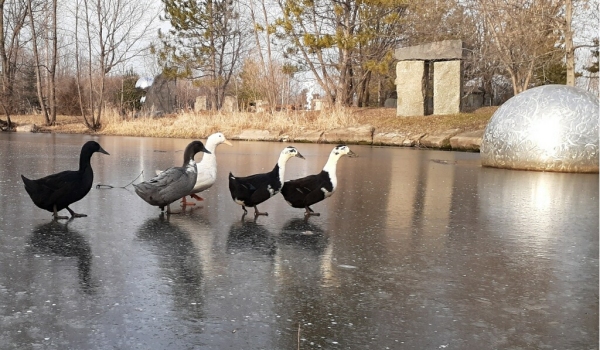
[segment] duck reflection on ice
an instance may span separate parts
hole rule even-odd
[[[151,218],[144,222],[137,231],[136,238],[151,245],[151,250],[157,257],[162,279],[160,283],[165,284],[171,288],[174,305],[180,309],[189,310],[191,305],[202,306],[203,302],[202,288],[203,274],[202,264],[197,250],[187,231],[183,230],[181,226],[162,218]],[[202,307],[194,307],[193,317],[200,317],[197,313],[201,311]]]
[[[279,241],[283,244],[296,247],[305,250],[309,250],[314,252],[318,255],[320,255],[327,249],[328,240],[324,230],[319,226],[304,219],[298,218],[294,218],[286,222],[282,229]]]
[[[56,221],[51,222],[38,226],[34,230],[32,235],[29,240],[27,250],[35,254],[45,254],[63,257],[74,258],[77,260],[77,264],[79,283],[83,292],[87,294],[93,294],[96,288],[96,284],[92,282],[91,269],[92,257],[90,245],[84,236],[75,230],[68,228],[68,221],[65,225]]]
[[[234,222],[230,228],[227,240],[227,252],[232,253],[243,251],[255,251],[267,256],[275,256],[277,249],[276,242],[271,233],[263,226],[254,221],[241,221]]]

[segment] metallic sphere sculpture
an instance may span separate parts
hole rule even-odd
[[[527,90],[511,98],[494,113],[485,130],[480,148],[482,165],[492,167],[527,170],[598,173],[599,167],[599,101],[597,96],[580,88],[561,85],[546,85]]]

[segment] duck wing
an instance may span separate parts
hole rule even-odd
[[[248,205],[250,206],[259,204],[267,200],[279,192],[281,187],[280,183],[278,179],[276,181],[268,174],[260,174],[259,176],[255,175],[248,183],[257,189],[252,193]]]
[[[178,199],[190,193],[196,180],[196,173],[186,171],[186,167],[172,167],[162,172],[148,181],[134,185],[137,194],[144,200],[153,205],[164,205],[169,204]]]
[[[253,184],[253,181],[247,179],[255,177],[255,175],[247,177],[234,177],[230,171],[229,176],[229,188],[233,199],[236,200],[244,201],[250,198],[257,189]]]
[[[59,210],[80,199],[89,191],[89,187],[81,197],[77,194],[82,192],[83,181],[80,175],[77,171],[64,171],[59,173],[54,174],[35,180],[29,179],[21,175],[27,192],[36,206],[49,211],[53,211],[53,206],[57,204]]]
[[[318,202],[324,199],[324,193],[321,188],[324,188],[330,191],[330,185],[327,174],[321,172],[320,174],[312,175],[293,180],[286,181],[280,193],[284,196],[284,199],[294,207],[303,208]]]

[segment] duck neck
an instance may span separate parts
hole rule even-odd
[[[205,147],[210,152],[212,152],[210,154],[206,153],[205,152],[202,158],[202,160],[197,164],[200,166],[205,166],[203,167],[209,166],[216,167],[217,165],[215,154],[215,149],[216,151],[217,144],[210,142],[208,142]]]
[[[186,166],[186,172],[197,173],[197,166],[195,161],[193,157],[192,157],[188,162]]]
[[[82,151],[80,155],[79,170],[80,174],[81,173],[85,172],[88,167],[90,167],[90,162],[92,154],[92,153]]]
[[[277,169],[280,181],[282,186],[283,186],[284,180],[285,182],[284,178],[286,163],[289,158],[283,155],[279,157],[279,159],[277,164],[275,168]]]
[[[328,172],[331,174],[335,174],[338,160],[340,159],[339,155],[331,154],[328,159],[328,160],[323,169],[323,170]]]
[[[329,172],[328,173],[330,178],[335,185],[336,181],[336,173],[337,163],[340,157],[337,155],[332,154],[329,158],[323,169],[323,171]]]
[[[195,165],[195,161],[194,160],[195,154],[192,148],[188,145],[184,151],[183,158],[183,167],[190,165],[191,165],[190,161],[194,161],[194,165]]]

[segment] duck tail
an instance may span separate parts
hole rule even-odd
[[[230,171],[228,178],[229,182],[229,189],[233,191],[236,187],[237,189],[237,183],[236,179],[232,174]]]
[[[35,205],[42,209],[51,211],[51,209],[48,209],[47,203],[47,190],[42,187],[39,183],[34,180],[25,177],[25,176],[21,175],[22,181],[23,179],[25,189],[31,199]]]
[[[138,196],[148,203],[152,205],[155,205],[154,201],[151,194],[151,188],[145,183],[138,183],[140,184],[135,184],[133,185],[136,193]]]
[[[33,190],[34,191],[37,186],[36,185],[35,181],[32,180],[27,178],[23,175],[21,175],[22,180],[25,186],[26,191],[29,193]]]

